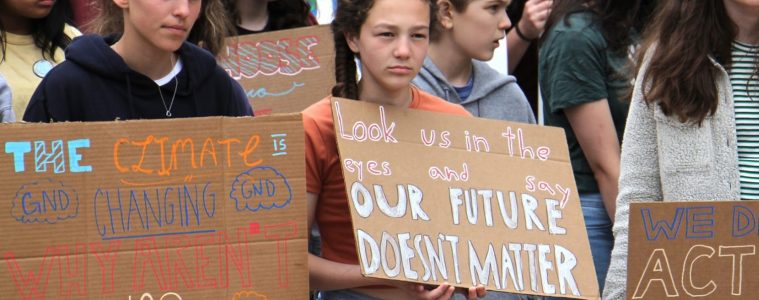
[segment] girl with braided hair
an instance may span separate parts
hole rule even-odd
[[[428,289],[421,285],[405,282],[363,277],[360,270],[350,216],[349,206],[338,154],[330,100],[332,96],[366,101],[378,104],[447,113],[466,116],[470,115],[464,108],[418,90],[410,84],[421,68],[429,42],[430,27],[435,20],[436,2],[428,0],[341,0],[338,4],[332,27],[335,42],[336,54],[335,74],[337,83],[331,95],[304,110],[303,119],[306,135],[307,189],[309,229],[315,221],[320,228],[322,251],[321,256],[309,254],[310,285],[312,289],[325,291],[325,299],[450,299],[454,291],[452,286],[445,284]],[[485,294],[484,287],[468,288],[467,297],[472,300]],[[355,58],[359,58],[362,77],[360,81],[356,80]]]

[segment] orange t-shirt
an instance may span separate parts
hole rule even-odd
[[[306,172],[307,192],[318,195],[318,201],[315,214],[315,221],[319,227],[322,241],[321,248],[323,258],[337,262],[351,264],[358,264],[358,257],[356,252],[354,235],[350,215],[349,207],[341,165],[338,153],[332,114],[331,95],[303,110],[303,119],[306,136],[305,152],[306,156]],[[470,116],[472,115],[460,105],[451,103],[412,87],[412,101],[408,108],[459,115]]]

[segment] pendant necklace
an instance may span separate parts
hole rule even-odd
[[[178,73],[173,79],[175,82],[175,86],[174,91],[172,97],[168,106],[166,105],[165,100],[162,94],[161,87],[162,86],[158,86],[159,95],[161,99],[163,105],[165,109],[165,113],[166,117],[172,117],[171,109],[172,109],[175,98],[178,88]],[[172,70],[175,65],[174,62],[174,55],[171,55],[170,59],[172,68]]]
[[[172,109],[178,87],[178,79],[176,76],[174,77],[175,85],[174,91],[172,97],[168,106],[166,104],[163,96],[161,91],[161,87],[159,86],[158,85],[159,94],[161,98],[162,103],[166,111],[165,112],[166,117],[172,117],[171,109]]]

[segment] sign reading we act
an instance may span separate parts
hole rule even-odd
[[[463,288],[483,284],[490,289],[518,293],[588,299],[599,299],[599,292],[564,135],[561,129],[388,107],[344,99],[334,99],[332,103],[333,117],[361,268],[365,276],[433,284],[449,283]]]
[[[627,299],[757,299],[759,295],[759,278],[752,272],[759,267],[757,248],[759,232],[759,201],[719,201],[715,202],[680,202],[630,203],[627,289]]]
[[[5,150],[0,156],[0,213],[0,299],[234,299],[304,299],[308,297],[307,246],[303,137],[302,121],[299,114],[251,118],[204,118],[110,122],[40,124],[2,124],[0,143]]]

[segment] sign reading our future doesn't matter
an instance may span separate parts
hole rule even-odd
[[[361,268],[365,276],[417,282],[434,285],[446,282],[463,288],[483,284],[490,289],[518,293],[588,299],[599,299],[599,293],[578,196],[576,190],[564,134],[562,129],[389,107],[336,98],[332,103],[333,117]]]

